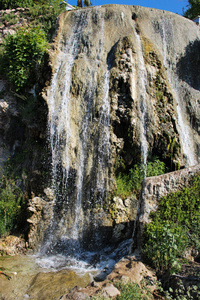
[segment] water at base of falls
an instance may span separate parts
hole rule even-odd
[[[0,280],[0,298],[12,300],[21,299],[30,299],[34,300],[43,299],[47,299],[51,300],[58,299],[76,286],[85,287],[96,278],[99,280],[103,280],[107,274],[111,271],[115,263],[123,256],[125,256],[130,245],[130,239],[121,243],[118,248],[108,247],[99,252],[86,252],[82,253],[82,257],[71,257],[60,254],[53,256],[44,256],[44,257],[24,255],[20,256],[11,256],[1,257],[0,262],[0,266],[5,269],[7,274],[12,278],[8,281],[6,277],[2,276]]]
[[[46,299],[53,300],[58,299],[69,291],[76,286],[84,287],[91,282],[93,277],[96,273],[96,271],[91,270],[87,272],[80,270],[78,272],[68,268],[63,269],[58,271],[54,268],[40,266],[34,256],[24,255],[10,257],[12,256],[1,257],[0,262],[0,266],[6,270],[5,272],[12,278],[9,281],[5,276],[1,276],[0,283],[0,299],[12,300],[33,299],[31,300]]]
[[[112,270],[115,264],[124,256],[128,255],[131,243],[131,239],[128,239],[116,245],[110,245],[96,251],[87,251],[83,249],[77,250],[78,247],[74,248],[74,253],[71,249],[68,255],[65,251],[62,253],[57,253],[50,255],[51,254],[40,256],[40,254],[36,255],[36,263],[41,267],[48,270],[48,269],[57,270],[69,269],[73,270],[78,273],[95,272],[96,276],[103,280]]]

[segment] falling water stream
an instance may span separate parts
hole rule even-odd
[[[183,153],[186,158],[186,166],[192,166],[198,163],[195,157],[194,150],[194,146],[191,138],[192,134],[188,122],[185,110],[183,106],[183,99],[179,96],[181,95],[179,83],[175,70],[173,70],[173,63],[168,59],[170,44],[172,39],[173,29],[171,24],[169,20],[163,17],[161,25],[161,35],[163,43],[163,59],[164,65],[167,71],[169,81],[176,99],[177,106],[176,109],[177,113],[178,127],[180,139],[182,145]],[[173,56],[176,57],[176,53],[174,53]]]
[[[146,91],[147,83],[147,74],[143,55],[142,42],[140,37],[136,30],[135,29],[135,33],[137,44],[137,61],[138,65],[137,70],[137,83],[139,94],[138,96],[139,100],[140,110],[139,108],[140,114],[140,120],[141,124],[140,128],[141,144],[141,158],[142,158],[141,162],[146,168],[147,162],[148,151],[147,132],[147,123],[146,125],[147,119],[147,95]],[[146,169],[145,167],[145,171],[146,173]]]
[[[52,80],[48,103],[49,111],[49,138],[52,156],[52,188],[55,195],[53,215],[42,246],[37,258],[37,263],[44,268],[49,268],[60,269],[68,267],[83,269],[90,271],[99,270],[111,270],[115,263],[115,259],[121,257],[126,254],[129,242],[125,241],[119,248],[114,251],[114,245],[101,248],[101,236],[99,230],[102,220],[103,206],[103,201],[107,196],[109,172],[108,163],[110,153],[110,116],[109,87],[110,73],[108,68],[104,61],[103,51],[104,41],[104,16],[99,16],[99,48],[94,61],[87,57],[87,50],[80,49],[81,42],[83,39],[84,32],[90,17],[90,10],[83,11],[76,13],[75,21],[71,33],[70,38],[65,42],[60,55],[57,59],[56,68]],[[70,87],[72,79],[72,72],[75,61],[80,53],[85,65],[89,64],[93,65],[87,74],[87,83],[83,88],[81,119],[78,133],[75,138],[71,129],[72,120],[71,111],[71,98]],[[92,179],[93,183],[93,188],[85,188],[84,181],[87,177],[86,172],[86,166],[90,163],[89,158],[91,145],[94,148],[93,162],[94,166],[95,174]],[[88,225],[91,227],[93,233],[90,239],[90,243],[95,250],[84,248],[84,235]],[[75,163],[71,160],[70,153],[75,139],[78,140]],[[98,117],[92,117],[96,101],[98,101]],[[104,73],[100,75],[102,79],[101,83],[98,83],[98,73],[102,66]],[[99,100],[96,99],[96,88],[97,84],[99,89]],[[91,144],[93,131],[96,127],[95,140]],[[68,191],[71,187],[73,181],[73,194],[69,194]],[[88,204],[83,204],[86,197]],[[97,208],[92,212],[95,203]]]

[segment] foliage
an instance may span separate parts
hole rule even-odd
[[[41,62],[44,54],[47,49],[47,43],[45,35],[43,31],[37,27],[38,28],[27,28],[18,30],[16,34],[12,35],[8,35],[5,39],[3,51],[4,64],[4,68],[10,81],[15,85],[16,91],[18,91],[26,87],[30,87],[34,84],[37,77],[37,70],[38,66]]]
[[[183,256],[184,250],[188,247],[194,247],[198,252],[200,249],[200,234],[199,236],[200,228],[199,220],[200,212],[200,176],[195,176],[189,186],[189,187],[175,193],[172,193],[160,200],[159,206],[157,212],[151,214],[152,222],[145,226],[144,233],[143,252],[148,260],[156,269],[159,274],[162,274],[168,271],[172,272],[180,267],[180,263]]]
[[[117,300],[147,300],[152,298],[152,296],[148,286],[142,284],[141,288],[138,284],[129,282],[125,283],[121,281],[117,281],[115,282],[114,283],[115,287],[120,291],[121,295],[117,296],[116,299]],[[98,296],[91,297],[91,300],[104,300],[111,299],[110,297],[101,295],[96,295]]]
[[[182,231],[182,227],[176,227],[175,225],[171,225],[167,223],[152,222],[146,227],[145,234],[146,242],[144,247],[144,252],[146,256],[152,263],[156,270],[159,275],[164,273],[169,270],[173,272],[174,271],[180,269],[180,263],[178,258],[185,249],[188,243],[188,239],[185,231]]]
[[[1,0],[0,3],[0,10],[11,9],[13,9],[19,7],[30,7],[28,6],[33,5],[33,0]]]
[[[24,199],[23,194],[21,190],[16,184],[15,180],[9,178],[5,175],[3,175],[1,179],[2,179],[0,187],[0,236],[4,235],[11,232],[17,225],[20,221],[20,214],[23,208],[24,203]]]
[[[85,7],[86,5],[87,7],[92,5],[92,2],[89,0],[84,0],[83,2]]]
[[[150,162],[148,162],[146,172],[146,177],[157,176],[161,175],[165,173],[166,173],[166,168],[165,163],[161,161],[156,157]]]
[[[134,167],[129,170],[128,174],[123,173],[119,173],[116,177],[117,189],[117,195],[123,198],[125,198],[134,193],[137,194],[139,193],[141,187],[141,183],[144,177],[146,170],[146,176],[148,177],[153,176],[157,176],[165,173],[166,170],[164,162],[160,161],[156,156],[152,161],[147,164],[147,168],[146,168],[142,165],[134,165]]]
[[[188,18],[191,19],[193,19],[199,15],[200,15],[200,0],[188,0],[188,6],[187,4],[188,9],[185,11],[184,11],[183,15]]]
[[[129,283],[131,282],[125,283],[124,283],[120,281],[115,283],[115,286],[120,290],[121,294],[120,296],[117,296],[117,300],[139,300],[141,299],[146,300],[151,298],[148,292],[148,290],[143,288],[143,289],[138,286],[138,284],[134,283]]]
[[[166,298],[168,300],[187,300],[200,299],[200,284],[196,285],[189,286],[185,287],[182,281],[183,280],[179,280],[178,289],[177,287],[174,291],[172,288],[169,288],[169,290],[165,292]]]
[[[91,6],[92,4],[90,0],[77,0],[77,6],[80,7],[86,6],[87,7]]]
[[[6,13],[2,15],[2,20],[0,20],[4,23],[5,22],[9,22],[9,25],[13,25],[17,23],[18,22],[18,18],[16,17],[14,13],[6,14]]]
[[[33,20],[33,26],[38,26],[45,31],[46,34],[49,41],[50,41],[52,35],[55,29],[56,21],[57,18],[59,14],[65,10],[65,5],[63,1],[62,3],[58,0],[54,0],[53,2],[47,1],[39,1],[34,4],[30,9],[29,11],[30,15]]]
[[[36,0],[3,0],[3,1],[1,0],[0,3],[0,8],[1,10],[10,9],[14,9],[18,7],[30,7],[36,4],[37,5],[49,5],[49,6],[54,4],[54,2],[58,2],[57,0]],[[61,2],[61,1],[59,2],[60,4]]]
[[[141,168],[137,165],[136,165],[131,169],[130,169],[128,174],[119,173],[116,178],[117,188],[117,195],[123,198],[125,198],[134,193],[138,193],[140,189],[141,184],[143,177],[144,171],[143,173],[143,168]]]

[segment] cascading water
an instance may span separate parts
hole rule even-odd
[[[63,225],[64,221],[61,216],[61,219],[56,213],[57,208],[62,205],[63,207],[63,216],[65,214],[69,200],[67,191],[70,172],[70,158],[69,151],[72,137],[71,133],[70,114],[70,90],[72,71],[74,60],[79,50],[79,45],[84,29],[87,24],[88,14],[82,11],[80,14],[76,14],[75,19],[74,26],[72,29],[71,35],[69,39],[66,43],[57,61],[57,67],[52,79],[50,95],[48,103],[49,111],[49,136],[52,159],[52,188],[55,194],[54,212],[46,238],[41,250],[42,254],[52,250],[49,249],[54,247],[55,242],[60,236],[60,229],[65,230]],[[62,85],[60,85],[58,80],[62,75]]]
[[[175,70],[173,70],[173,64],[171,61],[171,57],[176,57],[176,53],[169,53],[170,49],[169,45],[171,45],[173,38],[172,39],[173,29],[169,19],[163,18],[161,25],[161,34],[163,45],[163,59],[164,65],[167,71],[169,81],[176,99],[177,105],[177,117],[178,125],[180,140],[182,145],[183,153],[186,158],[186,166],[192,166],[198,163],[197,162],[194,151],[194,146],[191,137],[192,135],[190,127],[188,123],[186,114],[182,105],[184,99],[180,98],[180,89],[183,88],[179,86],[179,81],[176,74]]]
[[[139,94],[138,94],[140,109],[140,118],[141,124],[140,128],[141,142],[141,149],[142,163],[146,168],[147,162],[148,151],[147,132],[147,123],[146,125],[147,119],[147,95],[146,91],[147,83],[147,74],[143,55],[142,42],[140,37],[136,30],[135,29],[135,33],[137,44],[137,57],[138,55],[137,61],[138,65],[137,70],[137,83]],[[145,172],[146,174],[146,169]]]
[[[75,14],[75,19],[74,26],[71,31],[71,35],[62,50],[60,55],[57,60],[57,67],[52,80],[48,103],[49,109],[49,135],[52,157],[52,186],[55,196],[53,211],[51,222],[40,251],[40,259],[38,259],[38,264],[48,267],[85,266],[92,261],[96,253],[87,252],[83,248],[84,240],[89,228],[93,233],[90,239],[90,243],[94,246],[98,244],[101,245],[101,240],[98,227],[101,227],[103,208],[102,210],[103,201],[107,197],[109,170],[108,163],[109,159],[110,139],[110,114],[109,91],[109,72],[103,59],[104,29],[104,16],[99,17],[99,26],[101,31],[99,34],[99,48],[94,61],[88,58],[86,47],[81,50],[81,44],[84,38],[84,31],[91,16],[90,11],[86,12],[82,11]],[[72,122],[72,98],[71,93],[72,73],[75,62],[80,53],[85,65],[92,64],[91,72],[88,71],[89,76],[86,80],[87,84],[83,88],[82,94],[85,97],[81,99],[81,119],[78,130],[75,137]],[[90,165],[92,176],[92,188],[86,186],[86,180],[88,176],[87,165]],[[72,148],[76,148],[75,159],[71,158]],[[98,116],[95,118],[95,105],[98,105]],[[105,72],[100,74],[98,73],[101,65]],[[96,96],[96,90],[97,84],[99,89],[98,100]],[[103,253],[103,266],[107,262]],[[98,76],[102,79],[101,83],[98,82]],[[74,141],[77,140],[76,147]],[[101,257],[100,253],[97,257]]]

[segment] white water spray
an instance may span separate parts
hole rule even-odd
[[[104,78],[102,84],[101,91],[98,102],[99,108],[99,114],[98,119],[93,121],[92,117],[96,98],[96,89],[98,82],[99,65],[103,64],[103,70],[105,67],[103,47],[104,45],[104,16],[98,16],[98,25],[100,29],[99,36],[99,47],[94,62],[88,57],[86,46],[81,51],[81,43],[85,38],[84,31],[91,16],[91,9],[86,12],[80,11],[75,16],[75,21],[69,38],[57,59],[57,67],[53,77],[50,92],[48,103],[49,107],[49,132],[52,157],[52,187],[55,192],[56,197],[52,219],[42,249],[42,253],[50,252],[55,253],[64,245],[64,249],[80,250],[80,243],[83,238],[83,233],[87,228],[87,224],[98,227],[102,221],[101,217],[94,215],[90,207],[91,203],[94,207],[93,195],[97,195],[97,205],[102,206],[108,187],[108,174],[104,176],[108,169],[108,165],[110,142],[109,125],[110,121],[109,87],[109,71],[106,70],[102,77]],[[71,129],[72,119],[71,86],[73,65],[80,51],[81,53],[81,59],[85,61],[85,65],[92,65],[91,71],[87,71],[88,78],[86,78],[87,84],[83,86],[81,102],[81,115],[79,127],[75,138]],[[94,190],[85,190],[86,167],[89,163],[95,170],[94,185]],[[71,154],[74,139],[79,143],[76,146],[76,159],[72,161]],[[90,146],[94,152],[93,157],[93,161],[88,162],[89,156],[88,151]],[[70,178],[72,171],[72,167],[74,172],[73,183],[69,183]],[[92,131],[96,138],[96,144],[92,145]],[[72,185],[74,190],[72,196],[69,196],[68,189],[71,189]],[[83,201],[87,201],[87,207],[89,214],[85,210]],[[98,131],[93,131],[95,125]]]
[[[148,151],[147,132],[147,123],[146,125],[147,119],[147,95],[146,91],[147,83],[147,74],[143,55],[142,42],[140,36],[135,30],[135,34],[137,43],[137,64],[138,62],[137,69],[137,83],[139,94],[140,115],[141,127],[140,125],[141,145],[142,163],[146,168],[147,162]]]

